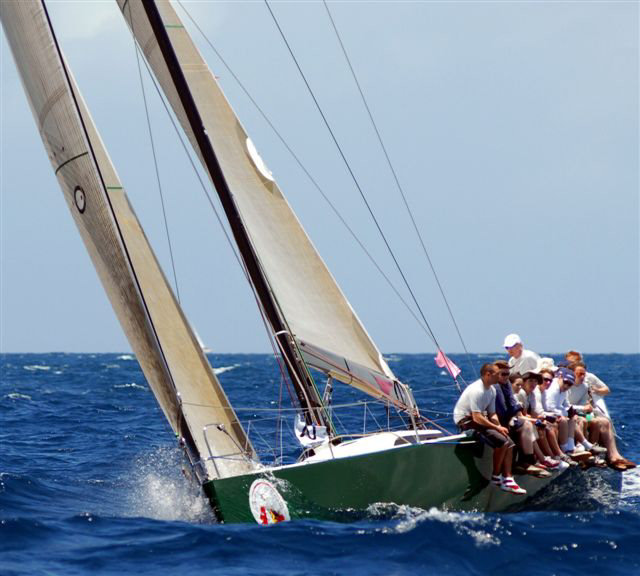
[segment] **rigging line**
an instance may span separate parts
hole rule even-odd
[[[412,298],[428,330],[430,336],[437,349],[442,350],[434,334],[400,265],[365,195],[333,132],[328,121],[321,108],[310,86],[276,17],[272,10],[268,0],[264,0],[267,7],[294,62],[327,128],[359,193],[373,220],[376,227],[386,246],[388,251],[392,258],[400,275]]]
[[[210,40],[180,0],[176,1],[206,42],[259,113],[319,193],[377,270],[423,331],[428,335],[427,329],[411,307],[406,301],[375,259],[365,246],[340,212],[307,169],[299,158],[269,118]]]
[[[412,211],[410,207],[403,188],[400,183],[399,178],[393,165],[363,91],[329,8],[326,0],[322,0],[324,5],[340,46],[360,95],[375,132],[378,140],[398,189],[400,193],[404,204],[431,270],[456,331],[470,364],[473,372],[477,371],[476,370],[461,333],[432,261],[416,222]]]
[[[179,303],[181,303],[179,288],[173,252],[165,206],[158,164],[150,118],[140,62],[139,49],[134,35],[132,34],[134,49],[136,56],[137,68],[145,111],[147,125],[150,141],[158,189],[161,202],[163,218],[164,222],[174,280],[176,291],[176,297]],[[133,30],[133,20],[131,14],[131,5],[129,5],[129,19]]]
[[[292,404],[294,404],[292,393],[288,381],[284,375],[284,369],[281,356],[276,351],[276,347],[273,341],[271,333],[268,327],[264,311],[255,291],[255,288],[250,280],[249,275],[244,263],[237,252],[235,245],[231,239],[222,219],[219,214],[206,186],[198,170],[180,131],[172,115],[153,74],[150,69],[148,62],[143,58],[144,63],[148,74],[176,133],[186,155],[214,214],[230,248],[235,258],[243,272],[258,306],[263,323],[275,357],[281,372],[282,377],[284,377],[287,384],[287,388]],[[136,50],[140,49],[136,42]]]

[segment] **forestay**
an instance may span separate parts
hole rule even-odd
[[[212,428],[210,444],[215,457],[241,452],[254,459],[255,454],[224,393],[175,299],[124,191],[56,41],[44,4],[37,0],[0,3],[0,17],[44,144],[72,215],[101,280],[145,375],[173,431],[182,436],[195,459],[208,457],[209,453],[203,434],[204,426],[214,423],[224,425],[225,432]],[[208,478],[223,477],[245,472],[253,468],[247,457],[236,458],[209,460],[204,464]]]
[[[208,136],[271,291],[306,362],[311,366],[319,369],[378,398],[386,399],[400,407],[416,410],[410,389],[396,379],[316,250],[233,111],[204,60],[169,2],[159,0],[156,4]],[[200,155],[196,140],[141,1],[118,0],[121,10],[190,141]]]

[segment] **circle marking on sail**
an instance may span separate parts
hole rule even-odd
[[[263,177],[270,181],[274,181],[273,175],[266,165],[264,161],[258,152],[255,146],[250,138],[247,138],[246,143],[248,153],[255,166],[260,173]]]
[[[249,491],[249,503],[252,514],[257,523],[264,525],[268,525],[290,520],[290,514],[286,502],[274,486],[269,481],[262,479],[257,479],[252,484]]]
[[[84,213],[86,206],[86,196],[83,189],[78,185],[74,190],[74,201],[76,206],[80,213]]]

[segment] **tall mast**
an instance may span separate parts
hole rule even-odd
[[[146,14],[195,138],[202,158],[209,173],[221,202],[248,273],[284,358],[286,366],[307,422],[324,425],[331,430],[331,425],[324,410],[316,388],[283,316],[280,311],[275,297],[262,270],[261,265],[235,203],[231,192],[203,123],[199,112],[154,0],[141,0]]]

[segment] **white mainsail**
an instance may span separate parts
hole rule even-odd
[[[310,365],[377,398],[386,399],[400,407],[416,410],[410,389],[396,379],[316,250],[233,111],[211,72],[170,3],[162,0],[155,3],[186,81],[219,164],[272,295],[282,313],[304,359]],[[196,151],[200,154],[197,141],[147,15],[144,3],[139,0],[117,0],[123,14],[182,126]]]
[[[165,415],[174,431],[181,436],[195,459],[204,459],[202,464],[209,478],[224,477],[250,471],[255,453],[179,306],[166,280],[126,195],[60,50],[43,3],[39,0],[0,1],[0,17],[42,139],[72,215],[109,298],[147,379]],[[203,429],[212,424],[208,437],[204,438]]]

